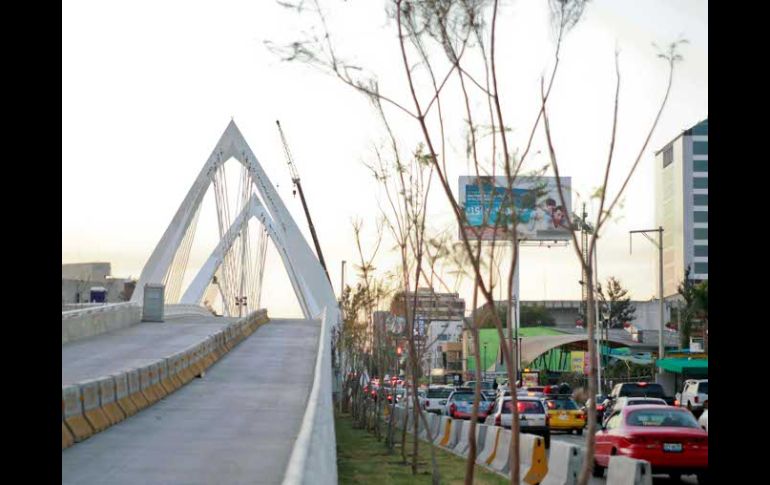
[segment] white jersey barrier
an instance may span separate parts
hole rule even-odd
[[[551,441],[548,460],[548,473],[540,485],[576,485],[582,464],[585,458],[584,451],[578,446],[559,441]]]
[[[503,428],[495,426],[488,426],[485,436],[483,447],[479,447],[480,452],[477,453],[476,464],[489,466],[495,458],[500,438],[501,432]]]
[[[461,437],[454,449],[454,453],[455,453],[461,456],[467,456],[470,450],[470,422],[468,422],[466,426],[463,427]],[[476,455],[478,456],[483,449],[484,443],[489,426],[483,424],[477,423],[475,427]]]
[[[607,475],[607,483],[614,485],[652,485],[652,476],[650,463],[648,461],[635,459],[621,456],[610,456],[609,465]]]

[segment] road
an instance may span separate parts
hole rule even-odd
[[[193,381],[162,400],[137,414],[82,442],[62,451],[62,484],[101,484],[132,485],[145,483],[171,485],[248,484],[280,484],[305,411],[313,376],[320,325],[318,321],[272,319],[209,368],[204,377]]]
[[[653,475],[653,481],[654,485],[666,485],[683,484],[697,485],[697,480],[695,475],[687,476],[682,477],[682,482],[678,481],[672,480],[665,475]],[[557,432],[553,432],[550,438],[554,441],[562,441],[567,443],[576,445],[583,449],[585,448],[585,436],[580,436]],[[602,485],[607,484],[606,478],[597,478],[593,477],[589,483],[591,485]]]

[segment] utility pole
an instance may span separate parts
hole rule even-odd
[[[326,266],[315,229],[312,221],[302,188],[299,175],[293,162],[293,158],[279,121],[277,119],[276,121],[284,148],[287,160],[290,170],[293,183],[300,196],[302,205],[308,222],[311,234],[320,263],[331,285],[331,281]]]
[[[659,359],[663,359],[665,351],[664,342],[664,313],[663,290],[663,240],[662,240],[664,228],[660,225],[657,229],[639,230],[629,231],[630,253],[632,248],[631,246],[632,236],[633,233],[641,233],[654,245],[658,248],[659,252],[658,290],[659,302],[659,343],[658,347]],[[658,232],[658,240],[657,242],[646,233]],[[662,373],[662,369],[659,368],[659,373]]]

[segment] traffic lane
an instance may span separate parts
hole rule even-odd
[[[585,430],[583,436],[579,436],[556,431],[551,433],[551,441],[560,441],[578,446],[582,449],[585,449]],[[698,483],[695,475],[683,476],[681,481],[673,480],[666,475],[653,475],[653,485],[667,485],[682,484],[695,485]],[[600,478],[592,477],[588,484],[593,485],[602,485],[607,484],[606,478]]]

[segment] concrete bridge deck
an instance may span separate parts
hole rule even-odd
[[[167,317],[164,323],[146,322],[62,345],[62,386],[68,385],[88,379],[93,379],[149,364],[188,347],[201,342],[230,323],[237,321],[237,318],[217,317],[213,316],[189,316]]]
[[[203,379],[197,379],[138,414],[82,442],[62,451],[62,484],[229,484],[273,484],[281,482],[304,415],[312,382],[321,323],[310,320],[271,320],[212,366]]]

